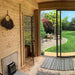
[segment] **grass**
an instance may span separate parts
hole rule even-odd
[[[62,52],[66,53],[67,52],[75,52],[75,31],[63,31],[62,33],[62,37],[69,39],[68,40],[66,43],[61,45],[61,48]],[[56,46],[49,48],[44,51],[48,52],[56,52]],[[58,51],[60,51],[60,46],[58,46]]]

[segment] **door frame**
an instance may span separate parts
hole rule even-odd
[[[38,21],[38,30],[40,33],[40,16],[40,12],[44,10],[56,10],[56,57],[61,57],[61,58],[66,57],[75,57],[75,55],[73,56],[62,56],[61,51],[62,51],[61,48],[61,39],[60,42],[60,56],[58,54],[58,37],[57,39],[58,32],[57,34],[58,28],[58,19],[57,15],[58,17],[57,11],[61,10],[60,11],[60,24],[61,24],[61,12],[62,10],[65,11],[65,10],[70,11],[75,11],[74,9],[55,9],[50,8],[50,9],[45,8],[43,9],[39,9],[38,13],[39,12],[38,16],[39,14]],[[40,46],[41,42],[40,34],[39,32],[38,36],[39,44],[38,42],[39,49],[38,49],[40,52],[40,56],[41,54],[41,44]],[[61,30],[60,31],[60,40],[61,38]],[[61,29],[61,25],[60,25],[60,29]]]
[[[39,9],[38,13],[39,11],[38,23],[38,33],[39,31],[38,38],[39,41],[38,42],[39,49],[38,49],[40,53],[39,53],[41,56],[41,39],[40,36],[41,36],[40,32],[41,34],[40,29],[40,12],[46,10],[56,10],[57,12],[57,9],[48,8],[50,9],[44,8],[46,9]],[[56,43],[56,49],[57,47],[56,52],[56,57],[58,57],[58,49],[57,51],[58,48]],[[58,43],[58,41],[55,42]],[[55,22],[57,23],[57,21]],[[57,25],[58,24],[56,24],[56,25]],[[56,29],[56,31],[57,31],[57,30]],[[57,33],[56,32],[56,34],[57,34]]]

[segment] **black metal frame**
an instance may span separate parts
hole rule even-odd
[[[56,9],[56,54],[58,58],[58,11]]]
[[[61,47],[61,11],[75,11],[75,10],[71,10],[63,9],[65,10],[61,9],[63,10],[58,9],[57,11],[56,9],[56,49],[57,57],[62,57],[62,58],[67,57],[75,57],[75,55],[73,56],[62,56],[62,55],[61,52],[62,54],[61,50],[62,52]],[[58,54],[58,11],[60,11],[60,56]]]

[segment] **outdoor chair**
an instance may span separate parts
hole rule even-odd
[[[53,39],[52,34],[46,34],[47,39],[45,40],[50,39],[50,40]]]

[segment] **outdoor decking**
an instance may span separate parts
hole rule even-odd
[[[54,52],[44,52],[44,55],[47,56],[55,56],[56,57],[58,55]],[[61,56],[74,56],[75,54],[75,52],[69,52],[65,53],[61,53]],[[58,53],[59,57],[60,55],[60,53]]]
[[[62,71],[50,70],[41,68],[41,64],[42,65],[44,60],[45,60],[46,57],[40,57],[40,60],[36,63],[35,64],[32,68],[30,72],[29,71],[29,75],[36,75],[37,71],[41,71],[54,73],[60,73],[60,75],[75,75],[75,70],[64,71]],[[75,69],[75,58],[72,58],[73,62],[74,68]]]
[[[74,70],[74,68],[72,58],[53,58],[47,57],[44,61],[42,65],[41,64],[41,68],[52,70],[63,71],[67,71]]]
[[[36,75],[37,72],[40,71],[54,73],[55,74],[56,73],[60,73],[60,75],[75,75],[75,58],[72,58],[73,62],[73,64],[74,70],[64,71],[53,70],[49,70],[47,69],[41,68],[41,66],[45,60],[45,58],[48,58],[46,57],[41,56],[39,57],[35,57],[35,64],[33,65],[34,64],[30,65],[32,62],[28,62],[22,70],[24,72],[30,75]],[[66,62],[68,60],[64,61]],[[69,62],[65,63],[67,64]],[[52,56],[51,58],[53,58]],[[66,65],[64,66],[66,67]]]

